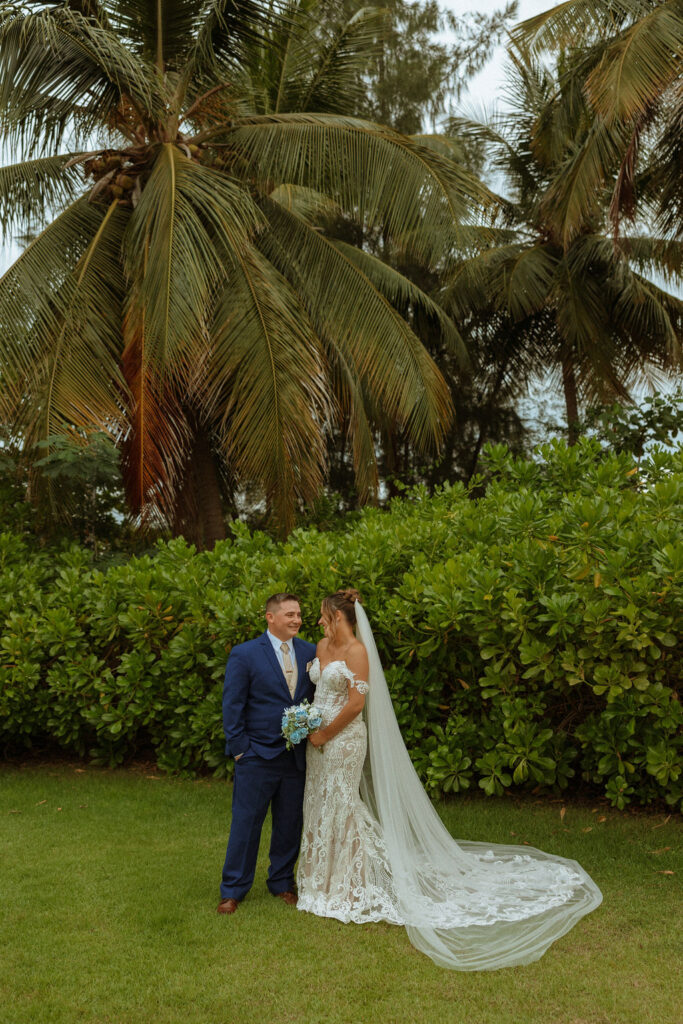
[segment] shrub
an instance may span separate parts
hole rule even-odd
[[[188,773],[209,769],[226,774],[220,703],[224,665],[231,646],[262,631],[264,598],[280,588],[301,594],[307,638],[315,639],[320,597],[343,584],[358,586],[373,624],[402,731],[425,783],[434,794],[458,792],[474,785],[493,795],[511,787],[562,790],[581,781],[602,789],[616,806],[665,799],[674,807],[683,797],[679,702],[675,691],[681,674],[681,645],[683,452],[655,451],[637,466],[629,454],[603,453],[597,441],[584,441],[571,449],[558,442],[540,448],[535,462],[515,459],[499,446],[487,450],[488,483],[483,497],[474,500],[463,485],[446,486],[432,497],[419,488],[384,511],[365,509],[346,532],[295,531],[284,544],[235,524],[233,538],[200,555],[180,539],[158,545],[154,553],[101,571],[83,548],[33,552],[15,534],[0,534],[1,592],[0,741],[11,752],[50,742],[100,763],[117,764],[151,746],[161,768]]]

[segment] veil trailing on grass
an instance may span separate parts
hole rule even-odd
[[[417,776],[401,736],[371,628],[361,603],[356,601],[357,635],[366,647],[369,660],[369,691],[366,701],[368,751],[361,788],[362,797],[381,824],[389,862],[403,920],[412,944],[442,967],[458,970],[490,970],[529,963],[541,957],[550,944],[571,929],[580,918],[601,904],[600,890],[577,862],[545,853],[531,847],[454,840],[443,824]]]

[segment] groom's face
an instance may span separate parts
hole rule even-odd
[[[271,611],[265,612],[269,631],[279,639],[284,641],[289,640],[297,634],[301,626],[302,622],[300,607],[298,601],[283,601]]]

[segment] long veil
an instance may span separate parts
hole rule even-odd
[[[366,647],[370,665],[366,715],[368,731],[368,755],[361,784],[361,796],[380,823],[403,920],[412,944],[442,966],[457,970],[489,970],[530,963],[541,957],[550,944],[571,929],[581,917],[598,907],[602,900],[601,891],[576,861],[553,856],[531,847],[455,841],[443,824],[417,776],[401,736],[371,628],[362,605],[356,601],[357,635]]]

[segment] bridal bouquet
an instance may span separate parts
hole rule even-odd
[[[304,700],[301,704],[286,708],[283,713],[282,720],[282,734],[287,741],[286,746],[288,750],[303,740],[307,738],[309,734],[321,727],[322,718],[318,710]]]

